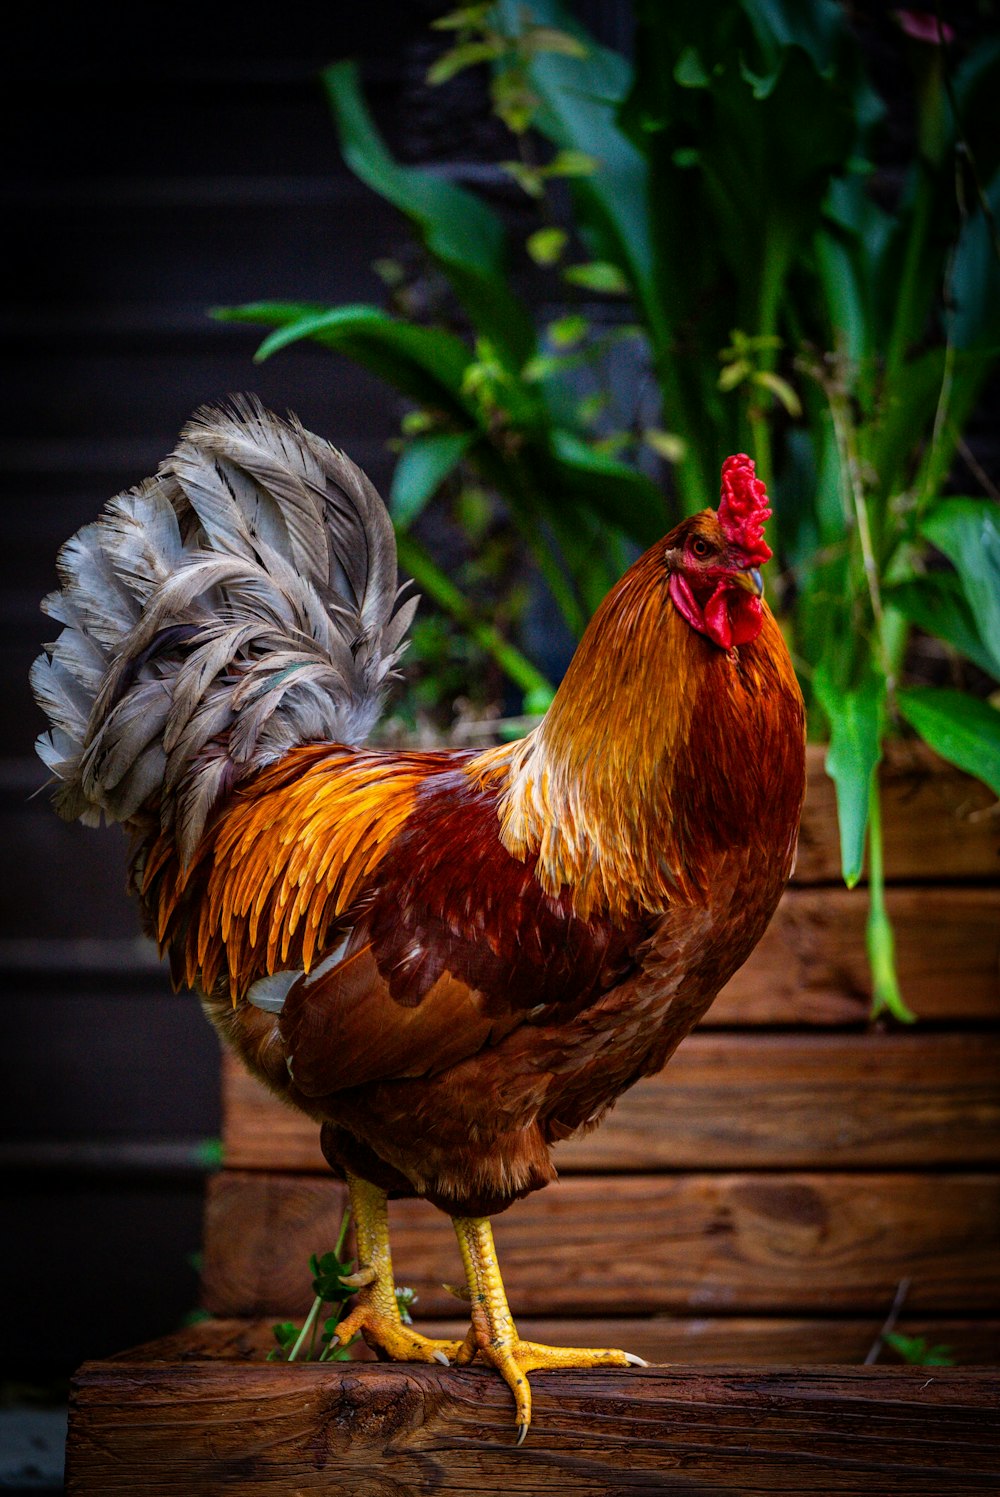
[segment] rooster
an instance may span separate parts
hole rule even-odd
[[[595,1126],[628,1086],[659,1070],[762,936],[792,869],[804,787],[804,705],[782,637],[761,593],[767,495],[744,454],[723,464],[721,503],[685,520],[633,564],[596,612],[543,721],[519,741],[481,751],[404,752],[365,748],[417,603],[397,589],[395,538],[383,504],[365,474],[325,441],[245,400],[196,415],[155,477],[116,498],[60,551],[61,589],[42,605],[65,628],[34,664],[32,685],[53,726],[37,747],[56,778],[55,805],[65,818],[120,821],[130,838],[129,882],[178,984],[195,988],[218,1031],[257,1077],[320,1124],[324,1157],[348,1185],[356,1230],[358,1295],[337,1334],[344,1343],[357,1333],[388,1358],[490,1363],[512,1388],[520,1441],[530,1424],[530,1370],[638,1362],[622,1350],[545,1347],[519,1339],[496,1260],[489,1217],[555,1179],[551,1145]],[[395,1196],[421,1196],[453,1218],[468,1281],[472,1325],[462,1343],[431,1340],[402,1322],[395,1295],[385,1202]]]

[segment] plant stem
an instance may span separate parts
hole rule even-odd
[[[864,1365],[872,1365],[876,1363],[888,1336],[893,1332],[898,1321],[911,1285],[910,1277],[905,1277],[899,1283],[889,1312],[876,1338],[864,1359]]]
[[[885,619],[881,595],[879,569],[871,531],[867,504],[856,446],[856,437],[845,394],[826,381],[825,387],[834,428],[841,468],[842,486],[845,491],[845,508],[854,518],[861,552],[863,570],[875,627],[881,666],[886,679],[890,705],[893,699],[895,680],[889,643],[886,636]]]
[[[342,1261],[342,1256],[350,1223],[351,1215],[351,1209],[349,1204],[345,1209],[343,1215],[334,1252],[337,1259]]]
[[[287,1361],[292,1362],[296,1359],[309,1333],[314,1329],[322,1301],[317,1295],[304,1324],[288,1356]]]

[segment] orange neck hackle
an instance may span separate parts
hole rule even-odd
[[[691,710],[696,683],[684,660],[691,632],[669,602],[662,544],[641,557],[606,598],[591,621],[543,722],[521,742],[479,756],[468,768],[473,779],[501,774],[504,786],[499,808],[502,841],[521,860],[537,853],[536,877],[552,896],[568,885],[574,892],[574,908],[581,916],[599,908],[625,916],[636,908],[660,909],[677,890],[681,866],[669,848],[670,778],[664,770]]]
[[[767,815],[767,789],[783,769],[774,759],[780,740],[774,710],[777,696],[801,711],[801,698],[778,627],[763,603],[752,640],[725,651],[690,625],[672,598],[670,560],[695,521],[688,521],[638,559],[603,602],[588,627],[545,719],[523,741],[478,755],[466,769],[473,781],[496,786],[502,842],[517,859],[536,858],[535,875],[553,898],[568,887],[576,915],[607,914],[619,922],[699,895],[694,881],[705,862],[690,855],[707,841],[720,853],[751,838],[753,821]]]

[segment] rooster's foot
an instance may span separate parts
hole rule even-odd
[[[457,1365],[465,1365],[477,1357],[498,1371],[513,1393],[518,1428],[517,1444],[523,1443],[531,1418],[531,1391],[527,1374],[532,1370],[647,1365],[641,1358],[618,1349],[570,1348],[553,1347],[521,1340],[511,1315],[496,1257],[490,1224],[487,1218],[456,1218],[454,1223],[465,1262],[472,1305],[472,1319],[469,1332],[454,1358]]]
[[[617,1349],[555,1347],[521,1340],[509,1315],[497,1325],[484,1305],[474,1305],[472,1313],[472,1326],[454,1359],[456,1365],[465,1365],[476,1357],[496,1369],[510,1388],[514,1397],[518,1429],[517,1444],[521,1444],[527,1433],[531,1417],[531,1392],[527,1373],[538,1370],[569,1369],[647,1365],[642,1359]]]
[[[384,1191],[357,1176],[347,1174],[360,1267],[342,1280],[349,1289],[358,1288],[352,1309],[337,1326],[336,1335],[341,1345],[345,1345],[359,1333],[370,1347],[391,1360],[450,1363],[462,1343],[425,1337],[403,1322],[396,1295],[388,1233],[387,1198]]]
[[[444,1365],[451,1364],[463,1344],[456,1340],[440,1340],[427,1337],[402,1322],[391,1286],[386,1286],[376,1280],[369,1289],[361,1291],[352,1310],[337,1326],[336,1334],[341,1344],[345,1345],[356,1335],[360,1334],[369,1346],[394,1361],[438,1362]]]

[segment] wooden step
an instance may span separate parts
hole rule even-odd
[[[749,1366],[863,1364],[876,1341],[886,1316],[881,1313],[869,1317],[701,1316],[673,1315],[539,1318],[518,1316],[518,1328],[523,1338],[544,1344],[621,1347],[659,1365],[716,1366],[724,1363]],[[284,1315],[265,1319],[209,1319],[116,1356],[113,1361],[152,1363],[200,1360],[263,1361],[276,1346],[274,1320],[294,1318]],[[997,1366],[1000,1362],[1000,1320],[910,1315],[904,1311],[894,1328],[907,1338],[922,1338],[929,1347],[942,1348],[955,1366]],[[463,1340],[469,1324],[456,1303],[452,1319],[425,1319],[419,1302],[414,1312],[423,1333],[436,1338]],[[351,1360],[372,1361],[376,1355],[360,1340],[350,1347]],[[890,1365],[902,1362],[890,1346],[883,1346],[877,1360]]]
[[[995,1314],[1000,1278],[1000,1174],[750,1172],[746,1173],[572,1177],[520,1201],[494,1221],[499,1257],[515,1316],[687,1313],[879,1314],[887,1307],[901,1278],[913,1280],[908,1303],[913,1313]],[[311,1299],[307,1258],[335,1244],[344,1208],[345,1189],[332,1178],[228,1170],[210,1182],[206,1213],[204,1289],[206,1307],[218,1315],[267,1315],[304,1310]],[[449,1219],[424,1202],[410,1200],[389,1206],[394,1258],[399,1281],[416,1288],[425,1315],[454,1317],[456,1301],[440,1286],[461,1280],[459,1255]]]
[[[560,1173],[646,1171],[656,1169],[757,1169],[934,1167],[1000,1164],[1000,1035],[871,1034],[843,1036],[700,1033],[686,1039],[665,1070],[630,1089],[594,1133],[558,1145],[553,1153]],[[231,1056],[224,1063],[224,1158],[233,1168],[327,1172],[316,1123],[273,1096]]]
[[[1000,1482],[1000,1377],[994,1372],[932,1368],[789,1368],[764,1371],[730,1367],[695,1372],[660,1368],[532,1374],[533,1422],[526,1444],[515,1449],[511,1394],[493,1371],[397,1364],[289,1365],[179,1360],[169,1362],[117,1361],[85,1364],[75,1379],[67,1472],[70,1497],[171,1493],[207,1497],[232,1488],[244,1496],[338,1492],[348,1497],[440,1491],[456,1497],[487,1492],[668,1493],[683,1497],[710,1492],[743,1497],[905,1493],[945,1494],[996,1491]]]

